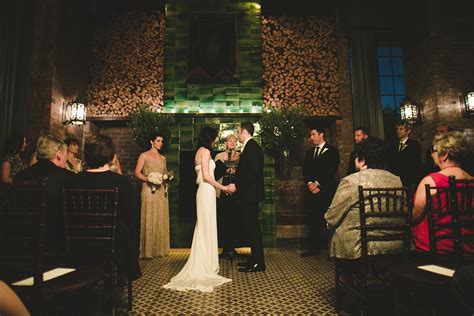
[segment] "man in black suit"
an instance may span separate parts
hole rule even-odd
[[[411,131],[411,127],[409,123],[403,121],[396,124],[396,132],[399,142],[392,149],[391,161],[389,170],[394,174],[399,176],[404,186],[417,186],[420,179],[421,169],[421,146],[419,142],[409,138]]]
[[[251,248],[251,257],[248,263],[240,264],[242,267],[237,271],[242,272],[256,272],[265,271],[265,265],[262,234],[259,219],[259,202],[264,199],[264,179],[263,175],[264,161],[263,151],[257,142],[252,138],[254,131],[254,127],[252,123],[248,122],[243,122],[238,129],[238,137],[243,146],[239,161],[235,175],[235,184],[230,184],[230,192],[237,192],[237,199],[240,204],[240,211],[243,217]]]
[[[65,143],[49,135],[39,137],[36,151],[37,163],[21,171],[15,176],[14,181],[40,181],[47,178],[48,205],[49,211],[47,215],[47,225],[46,240],[48,251],[57,252],[63,251],[64,243],[64,223],[62,213],[62,188],[67,178],[75,176],[74,174],[66,169],[67,153],[67,147]]]
[[[362,141],[368,138],[369,136],[368,132],[366,128],[359,126],[361,127],[356,127],[354,130],[354,138],[355,144],[357,144]],[[352,151],[349,158],[348,165],[347,175],[353,174],[357,171],[355,165],[355,151],[356,150]]]
[[[307,190],[305,194],[305,209],[308,214],[309,238],[310,243],[307,251],[302,253],[300,257],[305,257],[319,254],[322,244],[327,240],[324,215],[332,201],[337,186],[336,175],[338,166],[340,162],[340,157],[337,148],[326,143],[325,140],[326,130],[319,127],[313,127],[310,132],[310,140],[316,146],[307,151],[303,165],[303,175]]]

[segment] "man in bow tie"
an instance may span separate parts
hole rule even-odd
[[[396,134],[399,141],[393,148],[391,158],[389,170],[394,174],[400,177],[404,186],[417,186],[420,179],[421,167],[421,146],[419,142],[410,138],[411,126],[408,122],[400,121],[395,128]]]
[[[303,165],[303,175],[306,186],[305,200],[304,203],[308,217],[309,235],[309,246],[307,251],[302,253],[301,256],[305,257],[319,254],[321,247],[327,245],[327,235],[324,215],[328,208],[331,202],[337,187],[336,176],[338,166],[340,162],[339,152],[336,147],[330,145],[325,142],[326,129],[319,127],[313,127],[310,132],[310,140],[314,146],[307,151]]]

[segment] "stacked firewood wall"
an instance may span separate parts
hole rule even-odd
[[[125,116],[135,111],[145,103],[157,109],[163,107],[163,53],[165,34],[164,16],[160,13],[129,12],[124,15],[112,18],[104,27],[100,29],[94,37],[92,52],[89,83],[87,96],[88,100],[88,115],[95,116]]]
[[[339,79],[338,72],[336,26],[335,22],[332,18],[312,17],[262,17],[263,76],[264,82],[263,94],[265,108],[274,108],[302,106],[306,109],[309,115],[320,116],[340,115],[339,104]]]

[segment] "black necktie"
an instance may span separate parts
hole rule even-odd
[[[318,146],[316,146],[316,147],[313,158],[317,158],[319,154],[320,147]]]
[[[399,144],[399,151],[398,149],[399,152],[403,150],[402,149],[404,145],[403,141],[402,143],[401,141]]]

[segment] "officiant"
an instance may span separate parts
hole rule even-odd
[[[219,245],[222,249],[222,253],[218,256],[222,259],[233,259],[236,254],[235,248],[246,244],[244,236],[242,236],[243,226],[242,219],[239,215],[235,195],[226,195],[216,189],[218,199],[217,204],[218,238]],[[216,179],[224,185],[234,183],[234,174],[241,154],[236,149],[237,143],[237,139],[235,135],[229,134],[225,140],[226,149],[215,157],[216,166],[214,174]]]

